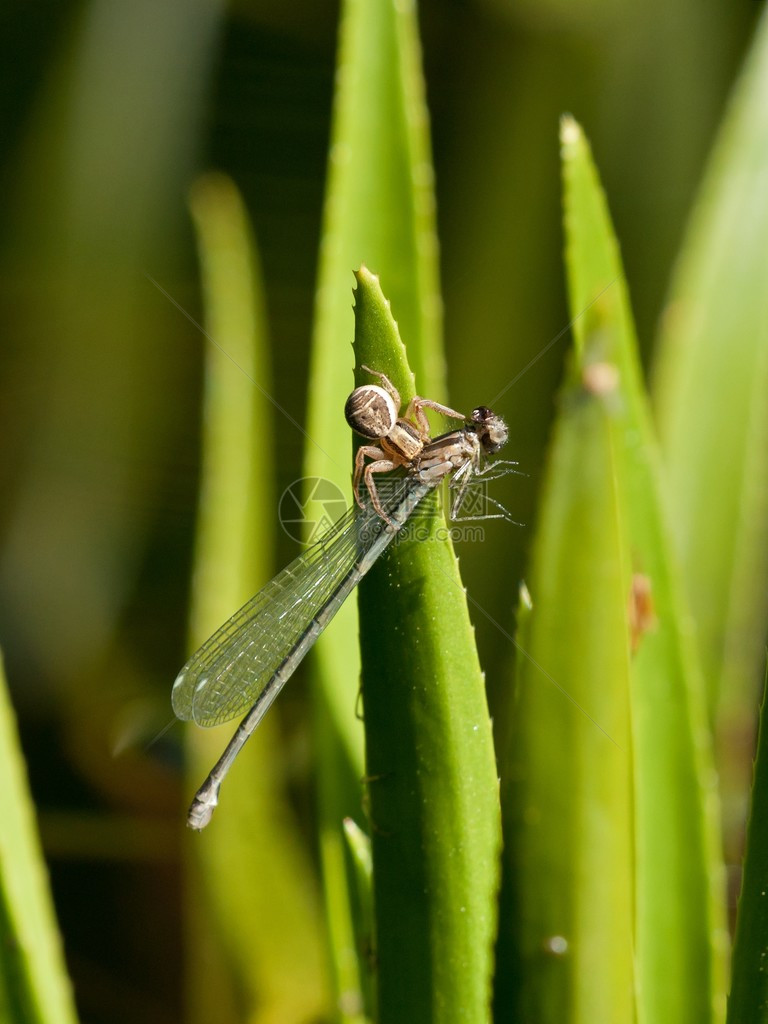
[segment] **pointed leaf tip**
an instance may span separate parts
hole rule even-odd
[[[562,146],[571,146],[575,145],[582,139],[583,135],[580,124],[569,114],[567,113],[561,116],[560,129],[560,137]]]

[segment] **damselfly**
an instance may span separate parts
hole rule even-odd
[[[233,761],[296,668],[351,592],[400,532],[422,500],[450,476],[451,519],[513,519],[495,500],[485,497],[496,512],[461,516],[461,510],[473,480],[484,480],[514,472],[515,462],[487,460],[507,442],[508,431],[503,419],[486,407],[477,407],[468,418],[434,401],[418,397],[410,402],[403,416],[398,416],[400,397],[386,375],[368,371],[383,383],[356,388],[346,403],[345,414],[352,429],[377,445],[366,444],[357,451],[354,480],[355,505],[247,603],[197,651],[178,674],[171,696],[176,717],[210,727],[247,712],[224,752],[196,794],[188,812],[188,825],[199,830],[208,824],[217,803],[220,786]],[[425,412],[427,408],[463,421],[462,427],[431,440]],[[374,474],[389,473],[387,488],[377,488]]]

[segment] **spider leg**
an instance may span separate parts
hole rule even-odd
[[[388,377],[382,373],[374,370],[363,364],[360,368],[380,380],[382,385],[392,398],[398,411],[401,407],[401,398],[399,393]]]
[[[410,420],[415,423],[426,439],[430,434],[430,427],[424,409],[428,408],[446,417],[462,420],[467,420],[464,415],[440,403],[416,395],[409,403],[403,418]]]
[[[396,468],[396,462],[385,458],[369,463],[365,468],[363,474],[364,482],[369,494],[375,510],[379,516],[392,526],[396,525],[384,510],[380,500],[376,486],[372,476],[377,473],[390,472]]]
[[[360,483],[365,471],[365,458],[367,457],[377,461],[386,460],[385,454],[380,447],[370,445],[364,445],[359,447],[356,453],[353,480],[353,492],[355,500],[359,507],[363,510],[364,506],[360,493]]]

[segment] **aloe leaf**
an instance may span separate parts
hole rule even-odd
[[[697,629],[712,718],[716,721],[718,764],[722,779],[727,851],[732,860],[738,858],[749,782],[751,744],[744,739],[754,734],[768,611],[768,458],[768,299],[764,285],[768,268],[768,195],[765,184],[768,167],[768,127],[765,116],[765,98],[768,91],[768,14],[763,10],[751,50],[727,112],[684,243],[659,338],[654,376],[654,393],[677,545],[681,554],[686,588]]]
[[[333,121],[309,387],[308,439],[305,466],[307,476],[327,478],[350,496],[349,433],[341,411],[352,384],[353,357],[347,345],[355,331],[350,294],[353,269],[365,263],[382,276],[406,334],[422,388],[438,395],[442,381],[442,362],[439,354],[440,308],[427,117],[420,74],[417,29],[413,5],[380,0],[364,3],[349,0],[342,8]],[[357,677],[349,646],[341,639],[357,629],[353,605],[349,603],[318,647],[321,676],[334,684],[322,684],[350,758],[362,766],[362,735],[353,713]]]
[[[502,764],[502,805],[505,822],[505,897],[500,932],[496,1005],[498,1019],[527,1019],[554,1024],[634,1021],[633,964],[632,781],[627,597],[630,584],[630,554],[614,396],[597,394],[586,383],[583,370],[596,356],[600,337],[590,334],[570,364],[551,445],[528,584],[533,606],[520,618],[514,715]]]
[[[417,536],[404,538],[373,568],[360,587],[362,675],[366,738],[366,757],[372,841],[380,1024],[404,1020],[440,1022],[488,1020],[499,841],[498,787],[487,704],[463,587],[443,519],[419,508],[416,515]],[[361,267],[355,298],[355,350],[357,365],[374,365],[389,375],[405,402],[413,395],[412,377],[395,321],[376,277]]]
[[[350,502],[350,434],[341,411],[352,386],[353,355],[349,347],[354,331],[351,297],[352,270],[365,262],[382,276],[399,316],[423,390],[439,398],[444,390],[440,347],[441,307],[439,295],[431,156],[414,4],[391,0],[347,0],[342,6],[333,117],[310,372],[305,476],[330,482]],[[360,671],[356,601],[347,602],[317,645],[313,661],[318,682],[316,707],[320,803],[320,841],[334,963],[344,1020],[355,1021],[355,1005],[362,1006],[361,976],[369,967],[357,959],[341,828],[342,818],[360,814],[360,777],[363,771],[363,732],[356,710]]]
[[[567,117],[562,130],[567,265],[575,347],[555,427],[529,584],[533,608],[521,616],[517,710],[505,753],[503,800],[510,877],[499,949],[515,971],[511,982],[499,984],[498,1006],[515,1003],[522,1013],[544,1021],[692,1022],[723,1019],[724,969],[723,875],[718,855],[718,823],[701,676],[688,636],[660,494],[658,458],[643,385],[624,275],[605,200],[581,128]]]
[[[3,825],[0,831],[0,987],[0,1019],[9,1024],[75,1024],[77,1018],[48,885],[47,873],[37,833],[34,806],[28,788],[25,768],[2,666],[0,660],[0,791],[3,795]]]
[[[197,960],[189,964],[190,1010],[198,1020],[223,1020],[222,990],[228,987],[245,1000],[250,1020],[307,1019],[328,1010],[319,913],[311,867],[281,784],[281,755],[277,720],[270,715],[250,741],[226,783],[221,806],[209,829],[201,835],[188,834],[191,867],[188,889]],[[207,175],[193,186],[191,205],[199,242],[209,343],[207,348],[201,485],[190,630],[193,648],[199,645],[274,573],[272,559],[275,507],[271,458],[272,409],[267,400],[271,380],[265,311],[258,255],[241,198],[231,180],[221,175]],[[233,730],[232,724],[211,730],[188,728],[188,769],[195,788],[219,756]],[[211,969],[220,959],[220,985],[211,985]]]
[[[660,480],[660,461],[642,377],[625,279],[608,210],[586,140],[577,124],[566,118],[562,129],[567,245],[571,309],[577,346],[584,352],[590,338],[597,342],[597,358],[615,366],[621,386],[614,399],[624,410],[616,417],[618,449],[624,463],[622,504],[629,529],[634,623],[630,674],[634,765],[636,886],[636,954],[639,1020],[657,1024],[722,1020],[725,1003],[727,936],[724,907],[724,878],[719,851],[719,820],[702,675],[688,632],[678,565],[673,557]]]
[[[768,720],[765,693],[761,713],[745,855],[734,948],[732,985],[728,1003],[727,1024],[765,1024],[768,1020],[768,977],[765,970],[765,956],[768,945],[768,908],[766,904],[766,886],[768,882]]]

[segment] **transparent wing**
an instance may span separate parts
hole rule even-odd
[[[363,510],[353,506],[334,525],[267,584],[209,638],[184,666],[173,685],[172,704],[176,717],[205,726],[220,724],[242,714],[251,707],[313,619],[332,597],[339,584],[387,526],[367,503]],[[388,480],[386,508],[394,508],[408,485],[408,480]]]

